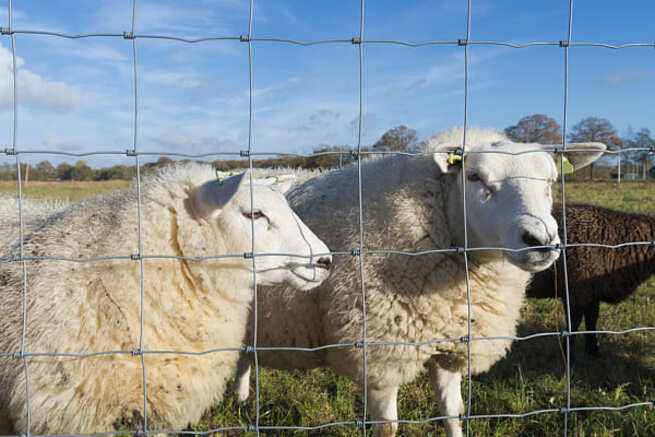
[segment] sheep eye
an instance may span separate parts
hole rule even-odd
[[[260,211],[255,211],[251,212],[244,212],[243,215],[245,217],[248,219],[253,219],[258,220],[256,219],[266,218],[266,215],[264,214]]]
[[[476,182],[481,180],[479,175],[475,173],[471,174],[470,173],[467,177],[468,180],[472,182]]]

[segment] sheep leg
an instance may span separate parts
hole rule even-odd
[[[242,354],[237,365],[237,372],[235,378],[234,390],[236,399],[238,403],[245,403],[249,397],[249,386],[251,366],[252,362],[251,361],[250,354]]]
[[[4,410],[0,412],[0,433],[2,433],[2,435],[9,435],[14,434],[14,428],[12,423],[10,419],[9,420],[8,412]]]
[[[585,325],[585,330],[590,331],[595,331],[599,313],[599,301],[597,300],[585,307],[584,311]],[[590,333],[585,336],[586,346],[586,352],[590,355],[596,357],[600,357],[600,353],[598,345],[597,337],[595,333]]]
[[[583,317],[584,312],[582,308],[576,307],[571,307],[571,332],[577,332],[580,325]],[[573,366],[576,360],[575,345],[575,335],[569,336],[570,358],[571,366]]]
[[[397,400],[398,386],[377,387],[369,386],[367,392],[368,396],[369,416],[371,420],[397,420]],[[392,437],[396,435],[398,425],[395,421],[390,423],[376,424],[372,425],[373,436],[378,437]]]
[[[438,403],[442,415],[447,416],[458,416],[464,412],[464,406],[461,394],[461,381],[462,377],[461,373],[448,371],[433,364],[429,366],[431,380],[436,393],[438,397]],[[461,422],[459,419],[452,418],[445,420],[446,434],[449,437],[462,437]]]

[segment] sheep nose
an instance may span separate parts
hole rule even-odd
[[[328,270],[331,264],[331,260],[330,257],[321,257],[316,261],[316,265],[321,268]]]
[[[525,232],[522,237],[522,241],[529,246],[546,246],[550,244],[543,241],[534,235],[529,233],[530,232]],[[541,247],[534,249],[540,252],[548,252],[552,249],[548,247]]]

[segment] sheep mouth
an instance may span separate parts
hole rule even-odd
[[[327,277],[330,271],[321,265],[315,264],[300,264],[302,265],[289,266],[292,273],[303,281],[314,284],[322,283]]]
[[[533,273],[542,271],[550,267],[560,255],[560,250],[553,248],[539,248],[541,249],[528,250],[517,252],[506,252],[506,258],[509,262],[526,271]]]

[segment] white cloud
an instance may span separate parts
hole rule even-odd
[[[25,61],[17,56],[17,96],[19,105],[24,105],[29,107],[41,109],[70,111],[79,109],[82,105],[82,99],[78,92],[71,86],[63,82],[48,80],[23,67]],[[13,65],[11,52],[4,47],[0,46],[0,105],[5,108],[13,103],[13,84],[12,77]]]
[[[183,133],[175,132],[167,132],[147,139],[158,146],[158,150],[164,153],[180,152],[193,154],[212,153],[216,153],[229,151],[233,151],[237,149],[237,143],[231,139],[220,139],[216,137],[208,136],[200,138],[191,138]]]
[[[173,3],[160,2],[137,2],[135,18],[135,33],[140,34],[154,32],[190,37],[194,37],[214,35],[226,35],[232,33],[230,27],[221,16],[217,15],[212,8],[207,8],[200,5],[186,2]],[[131,2],[118,7],[113,0],[103,4],[96,14],[96,20],[105,26],[114,29],[130,30],[132,21],[132,11]],[[230,7],[230,2],[222,2],[221,6]]]
[[[609,76],[604,79],[607,84],[617,86],[625,85],[639,80],[649,75],[649,72],[645,70],[639,70],[635,71],[625,71],[616,73]]]

